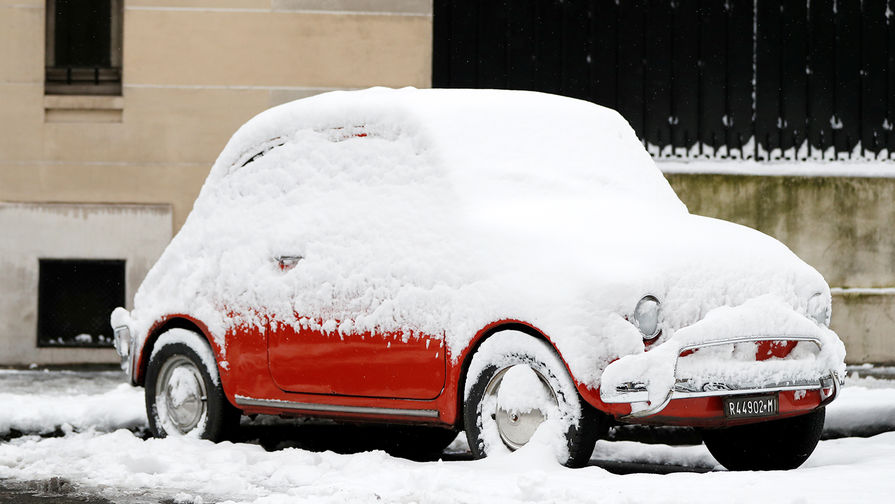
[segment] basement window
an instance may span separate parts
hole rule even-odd
[[[46,0],[46,71],[45,94],[102,95],[121,95],[122,0]]]
[[[39,259],[38,312],[38,347],[112,347],[113,334],[109,321],[110,312],[116,307],[125,305],[125,260]]]

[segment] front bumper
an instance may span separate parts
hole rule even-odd
[[[634,380],[608,389],[602,386],[600,390],[600,397],[603,402],[609,404],[629,404],[632,412],[617,417],[622,421],[636,421],[660,415],[672,401],[784,392],[801,394],[816,391],[818,399],[815,408],[825,406],[837,396],[842,382],[835,370],[828,370],[810,377],[804,377],[778,382],[757,382],[733,385],[722,382],[705,383],[700,386],[694,386],[692,382],[677,377],[678,362],[682,355],[702,348],[745,343],[756,343],[764,341],[787,341],[806,342],[816,345],[819,350],[823,347],[820,338],[809,336],[784,336],[762,337],[749,336],[724,339],[683,346],[678,353],[674,363],[675,379],[674,385],[661,400],[650,402],[647,383]]]

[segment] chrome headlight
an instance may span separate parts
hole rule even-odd
[[[659,313],[660,303],[654,296],[648,295],[640,300],[635,308],[633,316],[633,323],[641,332],[645,340],[649,340],[655,338],[659,333]]]
[[[809,300],[807,306],[807,312],[810,318],[811,318],[819,324],[828,327],[831,319],[831,302],[821,293],[815,293]]]

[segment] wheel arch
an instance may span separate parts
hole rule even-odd
[[[543,331],[533,325],[518,319],[506,319],[489,324],[478,331],[470,343],[464,350],[460,357],[459,375],[456,381],[456,409],[458,413],[456,423],[462,428],[465,394],[465,387],[467,372],[473,357],[483,343],[495,334],[506,331],[518,331],[548,343],[569,371],[567,365],[556,347]]]
[[[141,349],[134,379],[135,383],[140,386],[144,386],[150,356],[151,356],[156,342],[160,336],[170,329],[184,329],[195,333],[209,344],[217,362],[218,354],[215,347],[212,343],[207,327],[200,321],[187,315],[179,314],[166,317],[154,324],[148,333],[146,340]]]

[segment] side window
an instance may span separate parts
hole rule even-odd
[[[46,0],[46,65],[45,94],[106,95],[121,95],[122,34],[123,0]]]
[[[282,138],[278,137],[269,140],[245,153],[236,164],[238,167],[243,167],[262,157],[272,150],[285,144],[285,142]]]

